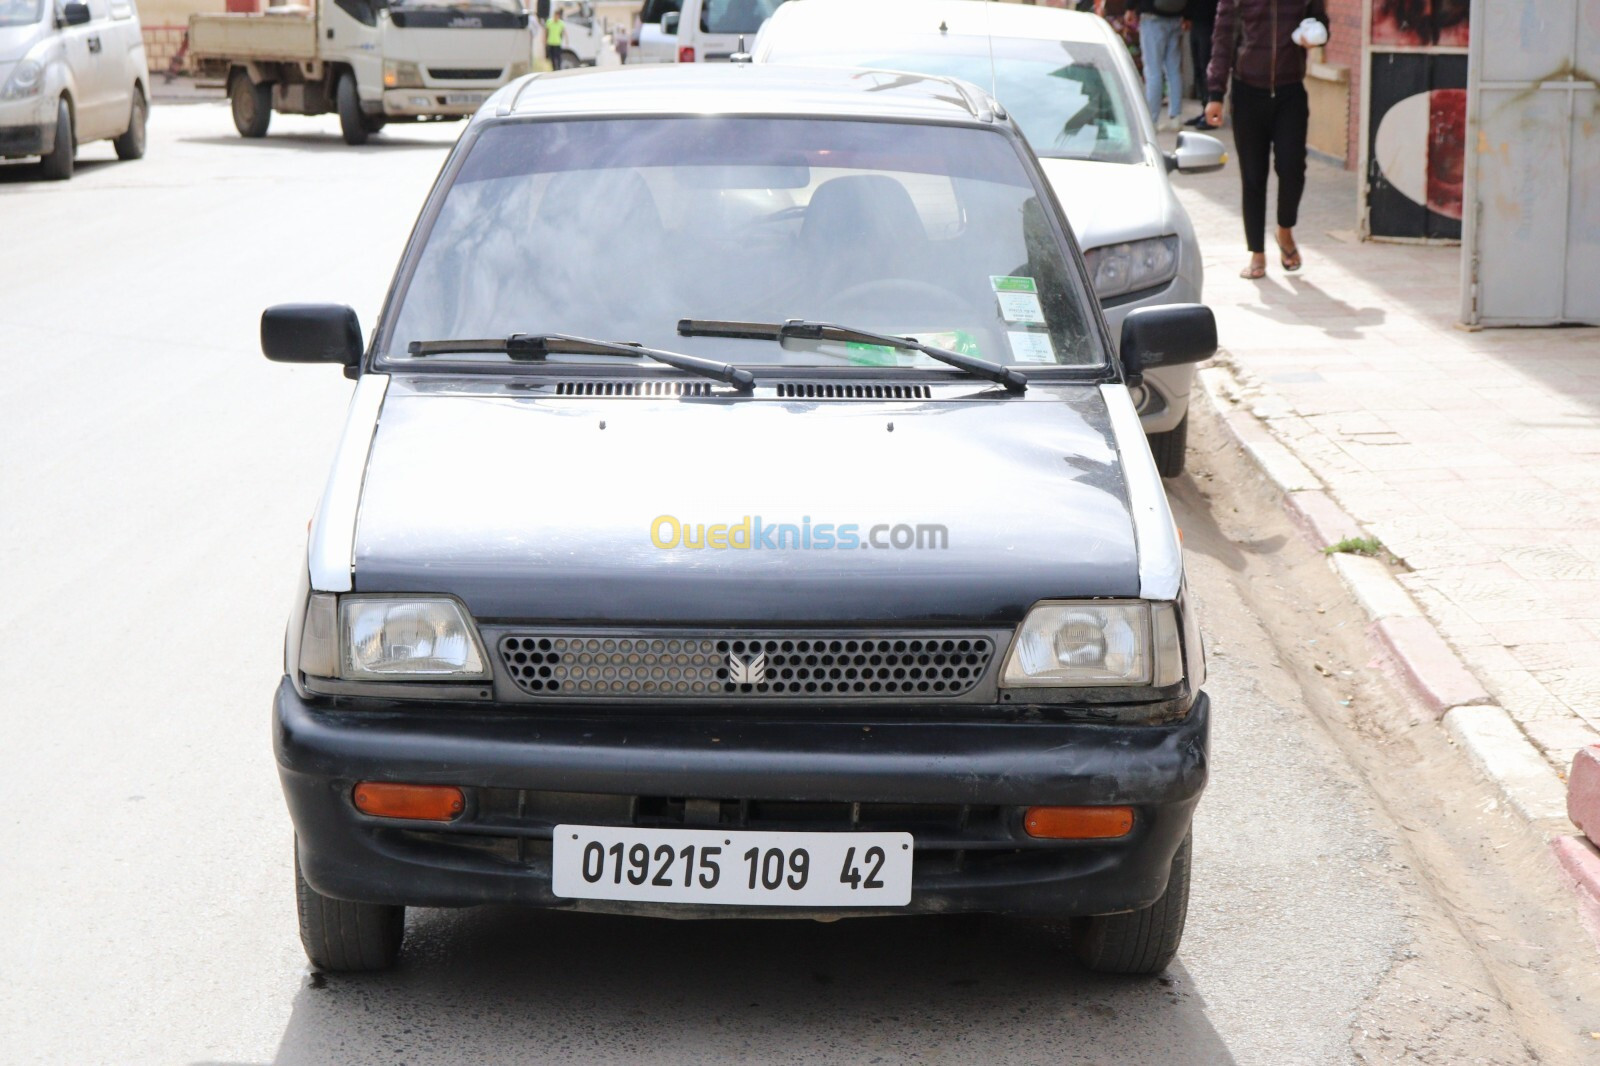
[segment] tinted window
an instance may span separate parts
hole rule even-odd
[[[385,350],[402,358],[411,342],[555,332],[637,342],[742,362],[825,365],[922,363],[926,358],[869,349],[677,336],[676,323],[683,318],[779,322],[792,318],[824,319],[907,336],[1009,363],[1098,364],[1083,293],[1015,143],[999,131],[939,126],[816,120],[677,118],[508,124],[484,130],[453,183],[401,298]]]
[[[700,17],[700,29],[705,32],[728,34],[737,33],[754,34],[762,24],[785,0],[705,0]]]

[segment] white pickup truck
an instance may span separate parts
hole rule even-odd
[[[273,111],[305,115],[337,112],[345,142],[357,146],[390,121],[462,118],[471,115],[494,90],[531,70],[532,40],[528,15],[518,0],[317,0],[315,9],[296,5],[269,8],[266,14],[193,15],[190,19],[190,63],[200,81],[227,86],[235,124],[242,137],[264,137]]]

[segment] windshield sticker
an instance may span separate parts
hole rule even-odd
[[[1014,292],[1037,293],[1037,287],[1034,279],[1030,277],[1010,276],[991,276],[990,280],[992,288],[998,293],[1007,292]]]
[[[997,295],[1003,319],[1008,323],[1032,325],[1046,325],[1039,298],[1035,293],[1000,291]]]
[[[1057,362],[1055,350],[1048,334],[1040,332],[1009,331],[1007,335],[1015,361],[1019,363],[1034,363],[1053,364]]]

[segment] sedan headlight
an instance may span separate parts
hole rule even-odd
[[[1175,605],[1169,602],[1127,601],[1086,601],[1082,602],[1044,602],[1036,605],[1025,619],[1008,656],[1001,683],[1005,687],[1097,687],[1122,686],[1167,687],[1183,679],[1183,664]]]
[[[383,81],[385,88],[418,88],[424,85],[420,67],[416,62],[395,60],[385,60],[384,64]]]
[[[462,607],[455,600],[439,597],[353,596],[337,597],[321,593],[311,595],[302,636],[300,667],[307,675],[358,681],[473,681],[490,679],[487,659],[475,628]]]
[[[34,96],[39,93],[43,83],[43,66],[40,62],[30,59],[23,59],[16,66],[0,94],[0,99],[20,99]]]
[[[1177,275],[1180,242],[1176,236],[1165,236],[1090,249],[1084,254],[1097,298],[1104,299],[1126,293],[1164,285]]]

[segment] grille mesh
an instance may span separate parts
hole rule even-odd
[[[713,383],[700,381],[604,381],[585,380],[556,382],[554,389],[555,395],[574,396],[616,396],[620,397],[671,396],[708,396],[712,394]]]
[[[783,382],[776,386],[777,395],[782,398],[833,399],[925,399],[930,397],[931,391],[926,385],[904,385],[829,383],[805,383]]]
[[[797,633],[748,635],[737,638],[683,633],[629,636],[548,632],[523,632],[504,635],[497,646],[506,671],[524,693],[544,697],[687,699],[721,697],[797,699],[901,697],[954,698],[969,692],[983,677],[995,650],[991,638],[980,634],[884,635]],[[758,679],[740,681],[734,672],[741,667]]]
[[[503,68],[429,68],[430,77],[441,80],[493,80],[499,78],[503,72]]]

